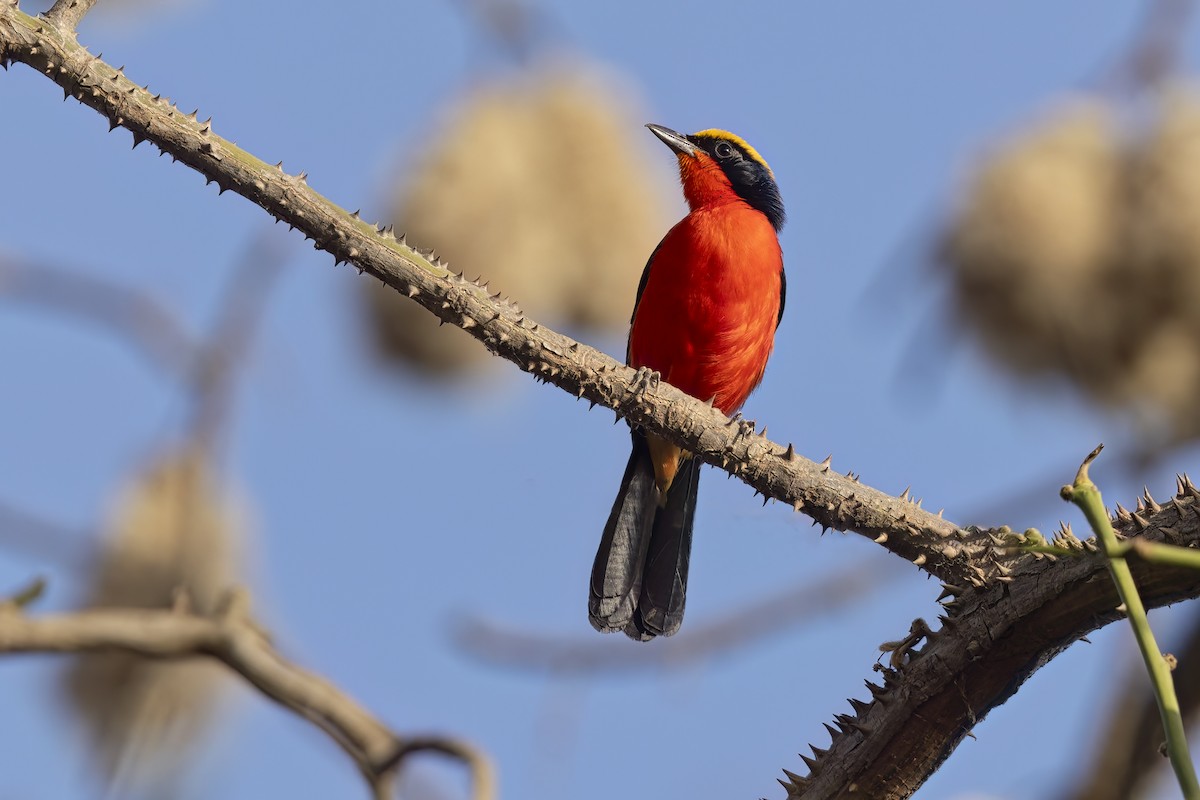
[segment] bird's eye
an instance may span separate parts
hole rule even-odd
[[[717,157],[721,159],[726,159],[734,157],[735,152],[733,148],[728,142],[720,141],[715,145],[714,152]]]

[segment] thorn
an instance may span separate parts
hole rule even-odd
[[[848,698],[849,703],[855,712],[860,717],[870,709],[871,705],[863,701],[852,698]]]
[[[871,727],[856,721],[851,721],[847,723],[858,732],[865,737],[870,735],[873,730]]]
[[[791,784],[797,788],[801,788],[808,783],[808,778],[799,775],[786,769],[783,769],[784,774],[786,775]],[[786,784],[784,789],[791,789]]]
[[[792,462],[796,461],[796,454],[795,449],[793,444],[789,442],[786,451],[783,453],[782,458],[787,461]]]
[[[923,553],[916,558],[912,560],[913,564],[919,567],[924,565],[927,560],[926,555]]]
[[[799,756],[808,768],[811,774],[815,773],[818,763],[815,759],[800,753]]]
[[[878,544],[882,544],[888,541],[888,534],[885,532],[881,532],[879,536],[873,539],[874,542]]]
[[[1139,531],[1143,531],[1149,527],[1149,523],[1141,514],[1134,513],[1132,516],[1133,521]]]
[[[911,485],[908,485],[902,492],[898,497],[902,500],[909,501],[910,499],[909,494],[911,489]]]
[[[832,455],[830,454],[820,463],[821,471],[824,472],[829,472],[831,465]]]

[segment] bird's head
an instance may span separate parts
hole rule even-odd
[[[648,128],[676,153],[685,197],[693,209],[726,198],[732,193],[766,216],[777,232],[784,226],[785,214],[781,196],[770,167],[754,148],[739,136],[723,130],[707,129],[688,136],[659,125],[647,124]]]

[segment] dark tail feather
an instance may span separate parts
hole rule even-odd
[[[623,631],[633,618],[640,597],[643,568],[656,514],[658,493],[648,447],[644,436],[634,432],[633,448],[620,488],[604,530],[592,571],[589,599],[589,618],[593,627],[602,632]]]
[[[693,525],[697,499],[701,462],[694,458],[685,458],[668,491],[665,506],[657,509],[641,578],[641,591],[633,626],[626,629],[627,634],[640,640],[646,640],[656,635],[672,635],[680,628],[684,614]]]

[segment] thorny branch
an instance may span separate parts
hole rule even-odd
[[[988,713],[1011,697],[1028,677],[1074,642],[1101,626],[1120,619],[1118,594],[1108,574],[1107,560],[1094,539],[1080,542],[1066,525],[1052,544],[1074,555],[1065,557],[1017,551],[1033,537],[1012,533],[996,537],[995,580],[982,588],[945,585],[942,598],[946,611],[939,629],[926,633],[923,648],[908,642],[896,668],[878,666],[883,686],[867,681],[868,700],[849,700],[851,714],[835,714],[828,746],[811,745],[812,755],[800,754],[810,773],[806,777],[786,771],[788,798],[820,799],[850,796],[887,800],[909,797]],[[1112,525],[1121,539],[1137,536],[1189,547],[1200,547],[1200,488],[1180,475],[1175,496],[1160,504],[1147,493],[1132,512],[1119,505]],[[1200,596],[1200,571],[1131,560],[1130,565],[1147,608]]]
[[[415,300],[443,320],[467,330],[492,351],[542,380],[615,411],[620,415],[685,447],[707,462],[734,474],[764,495],[804,511],[823,527],[859,532],[944,580],[983,586],[987,576],[974,562],[989,549],[985,534],[969,532],[923,509],[905,492],[898,498],[863,485],[854,476],[835,473],[828,459],[819,464],[728,419],[717,410],[663,383],[645,389],[634,384],[634,372],[610,357],[528,319],[512,301],[489,293],[485,285],[454,273],[431,252],[417,252],[387,229],[370,225],[308,188],[305,173],[292,175],[267,164],[214,133],[211,120],[199,121],[197,113],[184,114],[166,98],[139,86],[43,21],[22,13],[8,0],[0,0],[0,60],[20,61],[46,74],[74,97],[132,133],[135,145],[146,140],[216,183],[220,191],[233,190],[300,231],[340,262],[347,261]]]
[[[947,583],[948,615],[923,648],[908,646],[898,669],[884,668],[884,687],[871,685],[872,701],[850,701],[854,715],[838,715],[831,747],[814,751],[808,778],[789,773],[786,785],[793,796],[838,797],[851,792],[871,798],[907,798],[988,711],[1009,697],[1030,674],[1080,636],[1116,617],[1116,597],[1095,547],[1063,532],[1063,546],[1080,550],[1079,558],[1061,559],[1041,554],[1006,554],[1000,547],[1022,538],[1005,532],[963,528],[925,511],[905,492],[895,498],[832,470],[829,459],[817,464],[751,430],[665,384],[637,388],[633,371],[603,354],[532,322],[513,302],[454,272],[431,252],[416,251],[386,229],[367,224],[308,188],[305,173],[290,175],[214,134],[211,122],[180,111],[169,99],[151,93],[91,54],[55,26],[19,12],[13,0],[0,0],[0,62],[20,61],[44,73],[73,97],[132,133],[135,147],[144,140],[201,173],[222,192],[233,190],[300,231],[339,263],[348,261],[479,339],[490,350],[538,378],[610,409],[734,475],[767,497],[789,504],[824,527],[860,533]],[[1135,513],[1119,510],[1116,525],[1120,533],[1150,535],[1181,544],[1200,544],[1195,485],[1181,479],[1179,496],[1161,507],[1151,499]],[[1194,571],[1135,567],[1147,604],[1157,605],[1200,594],[1200,579]]]
[[[57,0],[46,14],[46,19],[51,22],[63,32],[72,34],[82,19],[94,5],[97,0]]]
[[[243,594],[234,591],[220,614],[209,617],[171,610],[105,609],[36,617],[27,616],[12,603],[0,604],[0,653],[72,653],[114,650],[126,651],[151,658],[178,659],[206,655],[224,663],[268,697],[321,728],[353,759],[379,796],[388,796],[398,766],[408,754],[433,749],[461,760],[471,770],[474,800],[490,800],[494,795],[494,779],[488,759],[467,743],[442,737],[406,737],[395,734],[330,682],[285,660],[248,615]]]

